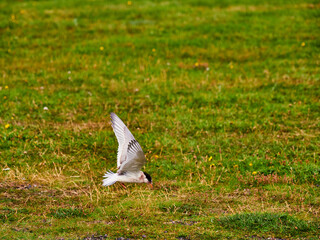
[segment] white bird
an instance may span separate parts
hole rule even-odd
[[[117,156],[117,173],[114,173],[109,170],[104,176],[103,182],[103,186],[109,186],[117,182],[142,183],[148,183],[152,188],[152,180],[151,176],[147,173],[141,171],[142,166],[146,163],[146,159],[142,149],[140,145],[123,122],[114,112],[110,114],[113,129],[119,144]]]

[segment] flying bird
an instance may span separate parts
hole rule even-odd
[[[109,170],[104,176],[103,182],[103,186],[109,186],[117,182],[138,183],[148,183],[152,188],[152,178],[148,173],[141,171],[142,166],[146,163],[146,159],[142,149],[140,145],[120,118],[116,114],[112,112],[110,115],[111,119],[112,127],[117,139],[119,146],[118,145],[117,162],[117,171],[118,172],[114,173]]]

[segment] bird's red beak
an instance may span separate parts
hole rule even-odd
[[[153,189],[153,184],[151,183],[149,183],[150,188]]]

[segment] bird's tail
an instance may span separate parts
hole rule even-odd
[[[112,172],[112,171],[109,170],[104,176],[105,179],[103,179],[103,184],[101,185],[105,186],[109,186],[115,183],[116,181],[117,183],[117,174]]]

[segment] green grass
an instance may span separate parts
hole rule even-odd
[[[297,219],[289,215],[285,214],[275,214],[265,213],[261,214],[257,213],[252,213],[248,214],[244,213],[245,214],[236,214],[231,216],[223,217],[217,220],[220,225],[226,228],[235,229],[245,230],[250,231],[255,231],[259,233],[266,233],[271,232],[275,234],[284,234],[286,235],[303,237],[305,232],[309,233],[313,232],[314,235],[316,235],[319,227],[312,223],[311,224],[305,221]]]
[[[320,115],[319,22],[320,7],[317,1],[276,1],[236,0],[138,1],[98,1],[59,0],[55,1],[0,1],[0,236],[5,239],[81,239],[94,236],[123,237],[140,240],[144,234],[147,238],[172,239],[245,239],[249,237],[306,238],[319,238],[320,180]],[[144,170],[153,177],[155,189],[151,190],[145,185],[129,184],[126,190],[117,184],[107,188],[101,186],[103,173],[116,169],[117,142],[109,122],[109,112],[115,112],[127,125],[141,145],[146,155],[148,162]]]
[[[87,215],[82,209],[74,208],[68,208],[66,209],[60,208],[56,210],[52,209],[51,211],[51,215],[56,218],[60,218],[77,217],[85,217]]]

